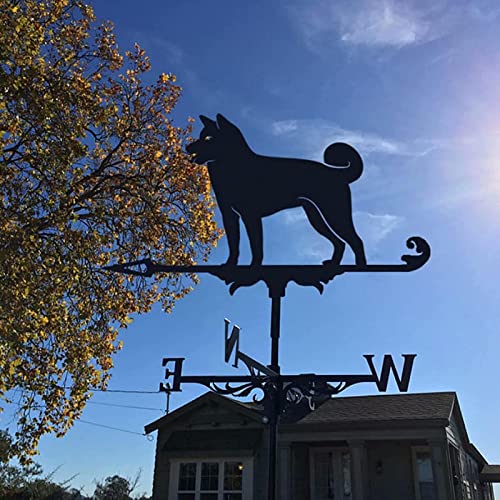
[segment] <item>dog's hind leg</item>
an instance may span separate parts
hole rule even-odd
[[[324,219],[316,205],[304,197],[302,205],[310,223],[317,232],[329,240],[333,245],[334,251],[330,260],[324,261],[325,264],[333,263],[338,265],[341,261],[345,250],[345,243],[335,235]]]
[[[363,243],[356,231],[353,222],[351,213],[344,213],[341,218],[338,214],[334,215],[331,213],[326,213],[325,216],[326,221],[337,235],[345,241],[351,248],[354,254],[356,265],[361,266],[365,266],[367,263]]]

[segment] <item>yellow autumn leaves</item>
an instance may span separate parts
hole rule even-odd
[[[0,407],[8,404],[17,411],[17,429],[13,444],[22,461],[35,451],[40,436],[49,431],[61,436],[81,414],[92,388],[106,387],[113,355],[122,345],[117,339],[118,329],[130,323],[132,314],[146,312],[158,300],[167,311],[192,288],[193,280],[168,275],[145,281],[99,270],[110,262],[133,260],[145,256],[170,264],[190,264],[205,259],[220,235],[213,218],[213,202],[205,169],[190,163],[183,149],[191,128],[173,127],[170,114],[182,92],[173,75],[162,74],[151,84],[149,59],[138,45],[122,56],[117,48],[111,23],[95,26],[92,8],[78,0],[0,0],[0,211]]]

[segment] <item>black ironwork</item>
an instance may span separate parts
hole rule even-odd
[[[404,392],[408,390],[412,367],[416,354],[403,354],[404,363],[401,376],[399,374],[391,355],[387,354],[384,357],[381,373],[377,374],[376,370],[372,367],[372,361],[373,355],[365,355],[366,359],[370,360],[369,364],[372,371],[370,374],[345,375],[339,374],[326,374],[322,375],[312,374],[284,375],[280,374],[268,375],[248,366],[250,375],[227,375],[215,376],[193,375],[177,375],[167,369],[165,378],[175,377],[172,385],[169,389],[162,383],[160,389],[165,392],[180,392],[182,384],[191,383],[200,384],[221,395],[240,397],[249,397],[253,391],[260,391],[260,397],[254,395],[252,399],[256,403],[264,403],[269,391],[279,383],[283,386],[284,393],[283,400],[287,404],[296,404],[307,398],[309,405],[314,410],[314,402],[323,395],[337,395],[352,386],[361,383],[374,383],[381,392],[385,392],[392,371],[396,383],[400,391]],[[164,364],[174,361],[177,358],[164,358]],[[264,412],[267,417],[271,415]]]
[[[367,264],[363,242],[354,229],[349,184],[359,178],[363,169],[362,156],[352,147],[343,143],[335,143],[327,147],[324,153],[325,164],[307,160],[261,156],[252,151],[240,130],[219,113],[216,120],[199,116],[204,126],[198,139],[186,147],[196,163],[207,165],[213,189],[220,210],[230,253],[225,264],[186,266],[156,263],[149,258],[108,266],[107,270],[148,278],[158,273],[212,274],[227,283],[231,296],[241,287],[250,286],[262,281],[267,285],[272,304],[270,332],[271,340],[270,364],[265,366],[239,350],[240,329],[234,325],[230,334],[227,319],[225,333],[225,362],[234,356],[234,367],[240,361],[246,366],[249,375],[217,376],[183,375],[184,358],[164,358],[166,384],[160,384],[160,389],[168,394],[180,391],[183,384],[190,383],[200,384],[219,394],[237,397],[253,397],[253,401],[261,406],[263,416],[269,427],[268,500],[275,500],[277,432],[279,423],[296,419],[303,412],[310,411],[327,399],[358,383],[375,383],[379,391],[385,392],[391,372],[400,391],[407,391],[416,354],[406,354],[400,375],[390,354],[384,356],[380,373],[376,371],[372,355],[364,355],[370,374],[332,375],[303,374],[295,375],[280,374],[279,354],[281,302],[290,281],[302,286],[313,286],[322,294],[325,285],[341,274],[365,272],[410,272],[421,268],[430,258],[430,246],[422,237],[412,236],[405,244],[417,254],[402,255],[400,264]],[[333,244],[333,256],[319,265],[263,265],[263,241],[262,218],[283,210],[302,206],[312,227]],[[240,217],[247,231],[252,254],[251,265],[238,265],[240,236]],[[356,264],[341,264],[346,244],[353,250]]]
[[[231,335],[228,335],[229,325],[229,320],[225,320],[225,360],[229,362],[232,355],[234,358],[233,367],[238,368],[239,360],[243,363],[250,374],[246,375],[213,376],[183,375],[183,364],[186,358],[164,358],[162,363],[166,368],[165,379],[172,382],[168,391],[173,392],[180,392],[182,384],[191,383],[201,384],[219,394],[240,397],[249,397],[254,391],[260,392],[260,397],[255,393],[252,398],[255,403],[265,403],[270,391],[276,391],[279,385],[281,389],[282,403],[280,407],[284,410],[287,405],[294,404],[307,400],[311,406],[325,395],[330,396],[339,394],[348,388],[359,383],[375,383],[380,392],[386,392],[391,372],[399,389],[404,392],[408,390],[413,365],[416,354],[403,354],[403,368],[399,374],[391,354],[385,354],[379,374],[373,362],[374,355],[363,355],[370,370],[370,374],[340,375],[323,374],[325,375],[310,374],[285,375],[271,365],[265,366],[240,350],[239,346],[240,328],[234,324]],[[165,385],[161,384],[161,391],[167,391]],[[265,411],[264,415],[270,419],[271,414]]]
[[[255,266],[205,265],[187,266],[158,264],[147,258],[122,264],[116,264],[106,267],[105,269],[135,276],[150,277],[157,273],[184,273],[193,274],[207,273],[217,277],[230,286],[229,292],[232,296],[238,288],[245,286],[251,286],[262,280],[267,285],[270,297],[284,297],[288,283],[293,282],[303,286],[313,286],[322,294],[325,285],[337,276],[347,273],[355,273],[366,272],[375,273],[410,272],[419,269],[429,260],[431,252],[429,244],[422,237],[412,236],[406,242],[408,249],[415,249],[416,255],[406,254],[401,257],[403,264],[365,264],[361,265],[337,264],[330,263],[321,265],[269,265]]]
[[[229,321],[225,319],[225,361],[229,362],[234,355],[233,367],[238,367],[238,362],[242,361],[249,373],[248,375],[218,376],[182,375],[184,358],[163,358],[163,366],[167,367],[165,374],[166,381],[172,379],[172,384],[160,384],[160,391],[176,392],[181,391],[183,384],[201,384],[219,395],[247,398],[252,396],[252,400],[261,410],[264,423],[268,424],[269,440],[268,498],[275,499],[276,460],[278,427],[280,423],[296,421],[330,398],[359,383],[374,383],[381,392],[386,391],[391,373],[400,391],[404,392],[408,390],[415,354],[402,354],[404,362],[399,374],[391,355],[384,355],[381,369],[378,374],[373,361],[374,355],[364,355],[370,370],[370,374],[307,374],[289,375],[281,374],[277,361],[269,366],[263,365],[246,354],[239,350],[240,329],[235,325],[229,335]],[[272,356],[276,355],[273,344]]]
[[[340,263],[347,243],[353,251],[357,266],[367,264],[363,244],[354,227],[352,216],[350,184],[361,176],[363,169],[363,162],[358,152],[350,145],[343,143],[334,143],[327,147],[324,153],[325,164],[309,160],[263,156],[255,153],[249,146],[239,128],[219,113],[215,121],[203,116],[199,116],[204,126],[198,139],[186,147],[196,163],[207,165],[213,188],[221,213],[229,248],[228,265],[238,264],[240,236],[239,219],[244,223],[248,236],[252,253],[252,266],[261,266],[263,259],[263,241],[262,218],[289,208],[302,207],[312,227],[332,243],[334,250],[330,262],[336,264]]]

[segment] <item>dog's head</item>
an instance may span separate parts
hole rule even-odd
[[[186,147],[186,151],[193,156],[193,161],[198,164],[203,164],[207,162],[233,157],[249,148],[240,130],[232,123],[220,114],[217,114],[216,121],[200,114],[200,119],[204,126],[199,135],[199,139],[191,143]]]

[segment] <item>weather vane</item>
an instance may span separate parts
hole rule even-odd
[[[281,374],[279,362],[281,300],[285,295],[287,286],[291,281],[303,286],[312,286],[322,292],[326,284],[338,275],[354,272],[410,272],[420,268],[430,259],[430,247],[423,238],[412,236],[405,244],[417,253],[402,256],[399,264],[368,264],[362,240],[357,233],[353,222],[350,184],[362,176],[363,160],[353,146],[338,142],[327,147],[324,152],[324,163],[308,160],[259,155],[250,148],[239,128],[218,113],[215,120],[200,115],[203,128],[198,139],[187,146],[187,151],[198,165],[207,165],[213,190],[220,210],[229,248],[227,263],[219,265],[174,266],[155,262],[148,258],[107,267],[108,270],[149,278],[156,273],[209,273],[228,283],[231,296],[240,287],[253,285],[262,280],[267,285],[272,302],[270,334],[271,338],[270,365],[264,365],[239,350],[240,330],[236,325],[229,334],[229,320],[225,320],[225,362],[234,357],[234,367],[240,361],[247,367],[248,375],[224,376],[189,376],[182,373],[184,358],[163,358],[166,376],[173,384],[161,384],[160,389],[168,393],[179,391],[184,383],[202,384],[219,394],[240,397],[254,396],[254,400],[263,405],[263,421],[269,424],[268,500],[274,500],[276,495],[277,432],[280,421],[290,421],[351,386],[362,382],[375,383],[379,391],[385,391],[391,371],[401,392],[408,390],[415,354],[405,354],[403,367],[400,376],[391,355],[385,354],[379,375],[375,368],[372,355],[364,355],[371,373],[353,375]],[[312,227],[332,244],[333,249],[331,258],[316,265],[263,265],[263,236],[262,219],[280,211],[302,207]],[[250,265],[239,265],[240,218],[249,238],[252,257]],[[341,264],[347,244],[355,255],[355,264]]]

